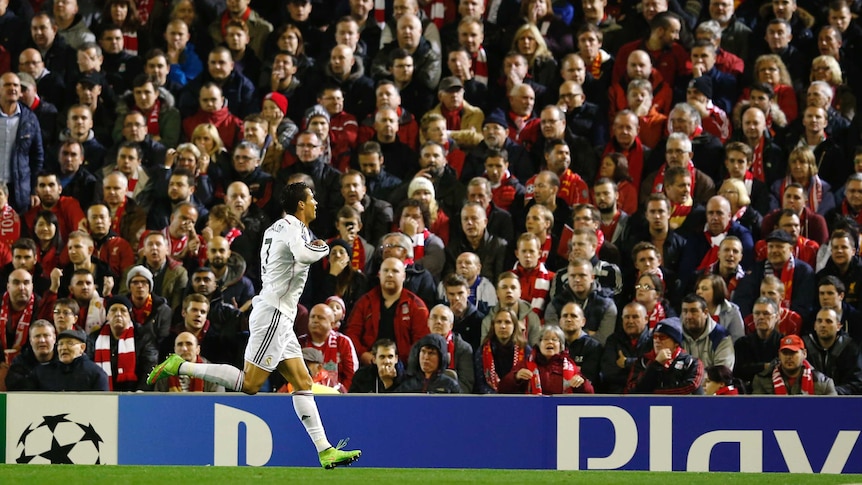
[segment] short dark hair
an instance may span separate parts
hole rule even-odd
[[[395,214],[399,219],[402,214],[404,209],[410,207],[416,207],[420,209],[422,216],[424,225],[427,227],[431,225],[430,218],[430,211],[427,205],[421,201],[416,199],[408,199],[403,200],[398,206]]]
[[[828,275],[821,278],[818,282],[818,288],[824,286],[835,286],[837,293],[845,293],[846,288],[842,281],[837,277],[833,275]]]
[[[307,197],[307,192],[314,192],[304,183],[298,182],[287,185],[283,191],[281,201],[282,209],[289,214],[293,214],[297,211],[298,203],[306,201]]]
[[[17,240],[11,245],[11,249],[13,253],[15,249],[24,250],[28,250],[33,251],[34,255],[38,254],[38,249],[36,243],[33,239],[24,237]]]
[[[706,311],[708,307],[707,303],[704,298],[694,293],[689,293],[683,298],[682,303],[687,304],[697,303],[700,307],[702,311]]]

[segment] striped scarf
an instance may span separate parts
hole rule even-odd
[[[497,391],[500,381],[500,376],[497,375],[491,343],[491,339],[488,339],[484,344],[482,348],[482,353],[483,373],[487,384],[495,391]],[[513,367],[523,360],[525,354],[524,349],[517,345],[513,345]]]
[[[2,306],[0,306],[0,342],[2,342],[3,349],[8,350],[13,349],[19,351],[28,342],[29,328],[34,311],[35,301],[35,294],[31,294],[29,301],[23,310],[21,315],[17,323],[14,342],[9,346],[7,340],[7,332],[6,328],[10,318],[11,306],[11,301],[7,291],[2,298]]]
[[[116,382],[133,382],[137,381],[137,377],[135,373],[136,361],[134,333],[134,326],[132,325],[123,331],[118,340],[117,361],[117,373]],[[104,324],[95,342],[94,362],[99,365],[108,377],[109,390],[113,390],[114,384],[112,377],[111,352],[111,328],[109,324]]]
[[[809,362],[805,360],[802,361],[803,369],[800,379],[801,379],[800,386],[801,395],[815,395],[814,391],[813,368]],[[789,395],[788,390],[780,371],[780,366],[776,365],[773,370],[772,375],[773,389],[775,395]]]
[[[417,261],[421,260],[424,256],[424,251],[425,243],[429,237],[431,233],[428,229],[424,229],[422,232],[414,234],[411,238],[413,242],[414,250],[414,256],[413,260]]]
[[[483,46],[480,46],[479,50],[474,54],[472,56],[472,63],[474,78],[476,81],[487,86],[489,79],[489,75],[487,53]]]
[[[781,270],[780,279],[785,288],[785,298],[781,303],[781,307],[790,308],[791,298],[792,300],[793,279],[795,267],[795,259],[792,255],[784,264]],[[764,262],[764,274],[776,274],[775,269],[768,259]]]
[[[533,352],[527,360],[526,364],[526,368],[532,372],[532,376],[529,382],[527,393],[535,395],[542,395],[541,375],[535,360],[535,356],[537,352]],[[572,385],[572,381],[579,371],[578,367],[568,358],[564,355],[562,359],[563,393],[571,393]]]

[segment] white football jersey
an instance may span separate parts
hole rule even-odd
[[[262,289],[259,296],[265,303],[278,309],[283,314],[293,320],[296,314],[298,303],[306,282],[310,265],[328,255],[329,249],[327,245],[319,246],[312,245],[312,235],[306,226],[293,215],[288,216],[275,222],[265,231],[260,254],[261,266]]]

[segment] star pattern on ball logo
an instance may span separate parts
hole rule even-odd
[[[20,449],[20,455],[15,459],[17,463],[79,464],[101,464],[100,450],[103,440],[93,425],[88,422],[84,424],[68,418],[69,413],[43,416],[40,424],[31,423],[23,430],[15,446]]]

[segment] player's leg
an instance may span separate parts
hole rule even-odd
[[[155,367],[148,376],[147,383],[152,384],[159,380],[173,376],[182,375],[201,379],[221,385],[227,389],[239,392],[244,391],[244,372],[231,365],[225,364],[197,363],[188,362],[176,354],[171,354],[165,361]]]

